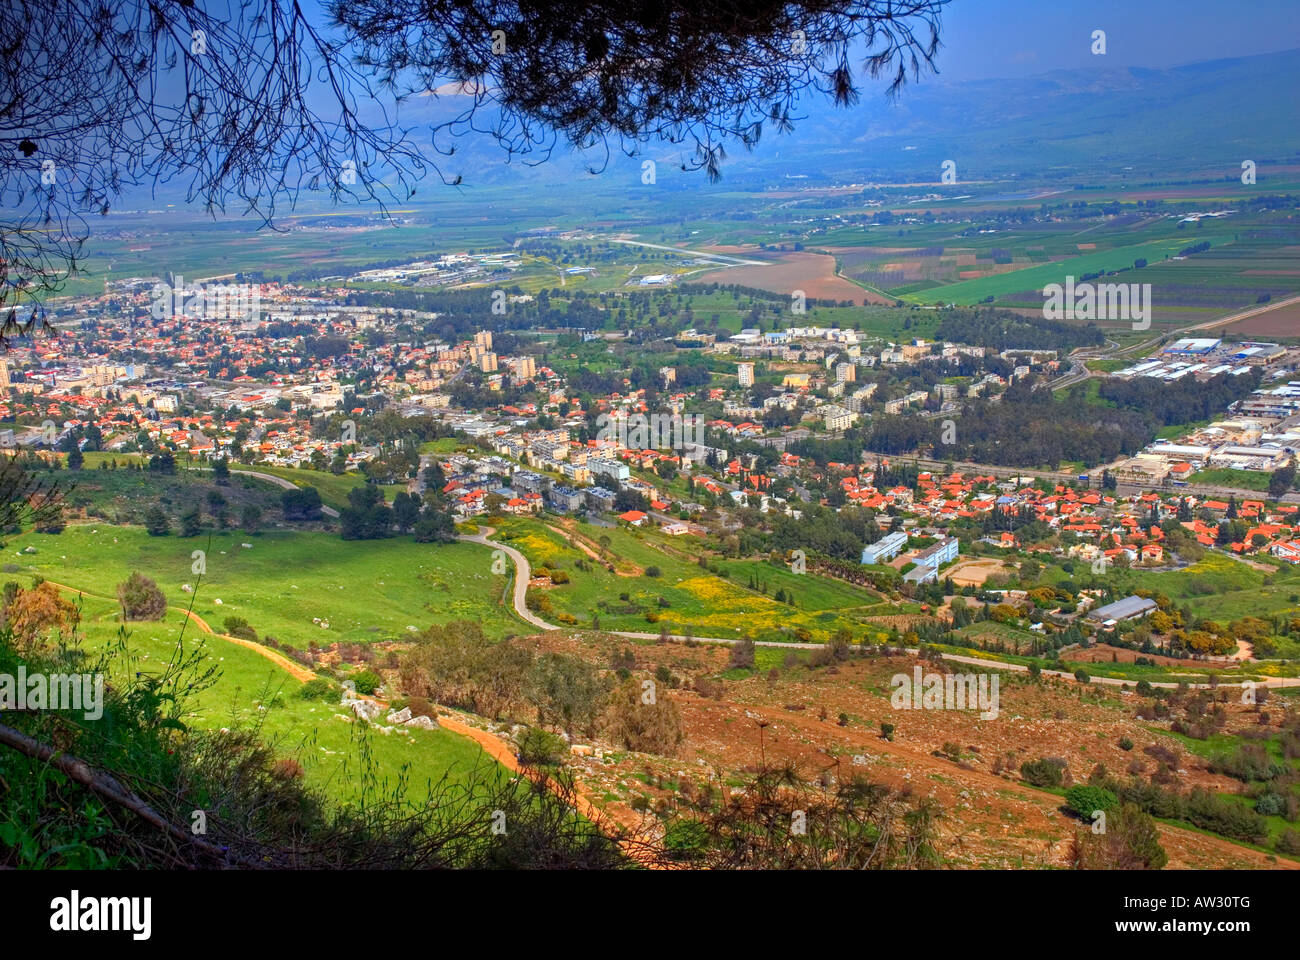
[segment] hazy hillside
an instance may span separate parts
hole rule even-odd
[[[784,184],[793,176],[802,182],[885,181],[936,181],[944,159],[956,162],[958,181],[1014,177],[1029,179],[1121,175],[1144,180],[1174,180],[1220,167],[1228,177],[1244,159],[1300,162],[1295,98],[1284,93],[1300,88],[1300,51],[1204,62],[1166,70],[1108,69],[1100,56],[1097,70],[1058,71],[1024,79],[953,83],[933,75],[907,87],[895,102],[885,99],[882,86],[865,86],[858,106],[839,110],[823,100],[805,102],[806,112],[790,136],[767,136],[752,153],[733,145],[723,169],[724,189]],[[465,188],[496,186],[530,191],[541,184],[554,191],[606,194],[613,210],[640,181],[641,160],[594,151],[578,155],[558,147],[551,156],[509,160],[488,136],[477,135],[439,141],[454,154],[435,158],[446,176],[463,175]],[[660,187],[692,189],[708,183],[702,174],[679,171],[691,152],[681,147],[652,143],[643,155],[656,160]],[[413,99],[404,108],[403,123],[417,129],[460,112],[463,97]],[[117,206],[156,206],[181,199],[164,187],[151,202],[145,192],[135,192]],[[415,204],[445,199],[447,189],[431,179],[420,185]],[[312,196],[304,193],[300,208],[312,209]],[[587,170],[604,168],[595,178]]]

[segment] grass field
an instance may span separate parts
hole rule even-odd
[[[322,502],[336,509],[342,509],[348,505],[347,497],[350,490],[366,485],[366,478],[358,473],[346,473],[337,475],[327,471],[258,464],[247,468],[236,467],[231,473],[238,473],[241,468],[283,478],[301,487],[314,486],[320,494]],[[389,501],[393,497],[386,494]]]
[[[119,608],[114,601],[82,598],[82,646],[93,660],[98,652],[123,647],[109,662],[109,679],[138,671],[160,673],[178,656],[178,637],[187,656],[195,656],[198,670],[218,669],[212,684],[189,697],[182,722],[199,729],[257,728],[279,756],[293,756],[303,767],[306,780],[338,801],[355,801],[361,797],[368,778],[376,794],[384,794],[401,780],[409,782],[408,798],[417,802],[428,796],[429,784],[447,776],[459,781],[477,767],[500,771],[472,740],[443,730],[422,731],[397,728],[390,734],[337,718],[344,710],[335,700],[308,700],[298,695],[304,684],[255,651],[226,640],[201,633],[192,623],[182,632],[181,613],[172,609],[162,621],[128,624],[124,644],[120,638]]]
[[[1163,594],[1179,604],[1186,603],[1194,615],[1218,620],[1238,618],[1247,615],[1262,615],[1285,608],[1290,596],[1300,592],[1300,570],[1287,566],[1272,574],[1253,568],[1221,553],[1209,552],[1198,562],[1176,570],[1124,569],[1112,568],[1106,576],[1117,593],[1129,593],[1141,588]],[[1062,586],[1068,590],[1077,590],[1079,585],[1070,573],[1056,564],[1046,564],[1037,582]]]
[[[721,561],[718,575],[698,565],[691,537],[674,540],[654,532],[577,524],[576,533],[599,553],[602,536],[609,540],[607,559],[616,566],[613,573],[538,520],[508,519],[499,524],[498,538],[522,551],[532,565],[564,570],[571,582],[543,590],[555,610],[575,617],[580,625],[590,626],[597,617],[601,628],[654,633],[665,626],[670,632],[722,637],[750,636],[760,640],[796,640],[796,631],[807,630],[808,640],[827,641],[839,628],[848,628],[856,639],[883,633],[866,625],[865,617],[895,611],[872,592],[757,561]],[[794,605],[774,599],[778,590],[794,596]],[[576,562],[590,563],[591,570],[577,569]],[[657,567],[659,576],[649,575]]]
[[[180,585],[195,582],[191,552],[205,549],[207,572],[195,598],[194,612],[219,631],[226,616],[243,616],[259,634],[303,650],[311,640],[323,646],[335,641],[368,642],[405,636],[410,630],[458,619],[479,620],[490,637],[518,631],[521,625],[502,601],[507,577],[491,573],[491,554],[481,546],[469,544],[418,544],[408,539],[343,541],[335,534],[298,531],[269,531],[252,537],[236,532],[189,538],[148,536],[142,528],[101,525],[72,525],[59,535],[26,533],[7,542],[8,572],[38,575],[109,599],[116,596],[116,585],[136,569],[156,580],[172,605],[188,604],[191,598]],[[314,623],[313,618],[329,622],[328,629]]]
[[[1270,474],[1256,471],[1237,470],[1225,468],[1198,471],[1192,479],[1197,483],[1268,492]]]

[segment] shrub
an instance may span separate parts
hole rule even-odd
[[[517,743],[520,762],[526,765],[557,765],[561,763],[567,751],[567,744],[561,737],[537,727],[530,727],[518,738]]]
[[[1256,800],[1255,811],[1262,816],[1278,816],[1284,814],[1287,806],[1285,797],[1275,792],[1267,792],[1260,795]]]
[[[170,523],[165,512],[157,505],[153,505],[146,511],[145,520],[145,528],[149,536],[167,536],[170,532]]]
[[[32,589],[24,590],[14,582],[6,583],[4,593],[5,603],[3,613],[5,632],[11,633],[21,652],[39,647],[43,638],[52,631],[62,632],[76,627],[79,620],[79,607],[62,597],[57,587],[36,577]]]
[[[1129,737],[1123,737],[1118,741],[1118,746],[1125,751],[1129,751],[1133,749],[1134,743]]]
[[[1300,831],[1289,829],[1284,831],[1279,837],[1276,843],[1276,849],[1282,853],[1294,855],[1300,855]]]
[[[729,658],[729,668],[738,669],[748,669],[753,668],[755,661],[755,646],[752,640],[746,638],[731,647]]]
[[[1086,820],[1092,820],[1094,811],[1100,810],[1109,811],[1116,809],[1119,805],[1118,797],[1109,790],[1089,785],[1076,785],[1066,790],[1066,806]]]
[[[652,565],[645,568],[645,576],[652,578],[659,578],[662,574],[661,570],[658,566]]]
[[[894,724],[885,722],[880,722],[880,729],[882,738],[892,742],[894,732],[896,728]]]
[[[1207,766],[1210,772],[1224,774],[1246,782],[1272,780],[1285,772],[1286,767],[1271,758],[1266,748],[1258,744],[1243,744],[1231,753],[1213,757]]]
[[[300,698],[310,700],[329,700],[336,699],[339,695],[339,687],[324,677],[317,677],[306,682],[298,692]]]
[[[166,598],[155,582],[137,571],[132,573],[127,580],[118,585],[117,592],[125,620],[161,620],[167,608]]]
[[[224,632],[228,635],[256,642],[258,638],[256,633],[245,618],[236,616],[225,617],[223,624]]]
[[[1066,766],[1066,762],[1058,758],[1041,758],[1034,761],[1026,761],[1020,768],[1021,776],[1031,785],[1039,787],[1060,787],[1063,781],[1063,777]]]
[[[675,820],[667,826],[663,840],[663,846],[669,857],[675,860],[688,861],[699,859],[703,854],[707,844],[708,832],[703,824],[694,820]]]
[[[1160,845],[1158,829],[1152,817],[1132,804],[1127,803],[1109,814],[1106,831],[1100,835],[1085,831],[1075,836],[1073,864],[1077,869],[1160,870],[1168,861],[1167,854]]]
[[[360,670],[349,677],[358,693],[368,695],[373,694],[382,684],[382,678],[371,670]]]
[[[621,682],[611,699],[609,735],[627,749],[639,752],[673,755],[684,740],[685,735],[679,710],[673,701],[660,695],[651,703],[644,703],[641,686],[634,679]]]

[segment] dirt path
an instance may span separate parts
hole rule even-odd
[[[467,737],[477,742],[488,755],[512,772],[525,776],[531,776],[530,772],[520,764],[510,744],[502,740],[489,732],[465,723],[453,716],[441,713],[437,718],[438,724],[454,733]],[[583,783],[574,780],[574,808],[584,817],[596,824],[612,820],[620,826],[637,833],[641,828],[639,824],[617,810],[603,811],[592,801],[589,789]],[[641,853],[638,847],[628,844],[623,847],[626,853],[633,855]],[[638,856],[638,860],[644,864],[644,858]]]
[[[566,542],[587,554],[590,558],[603,565],[609,562],[606,558],[602,557],[595,545],[583,535],[573,530],[548,524],[545,528],[565,538]],[[644,575],[644,569],[629,560],[621,559],[615,562],[615,574],[624,577],[638,577]],[[624,565],[631,569],[623,569],[620,565]]]
[[[492,758],[512,772],[527,776],[527,771],[521,767],[510,744],[489,732],[469,725],[449,715],[441,714],[436,719],[438,724],[452,733],[472,739]],[[205,634],[217,637],[252,650],[304,683],[317,678],[317,674],[308,668],[257,642],[216,632],[202,617],[188,610],[180,611]],[[599,809],[592,801],[588,790],[581,782],[574,780],[574,805],[580,814],[598,825],[611,820],[634,831],[639,830],[639,825],[617,815],[617,810],[607,813]],[[117,603],[116,599],[90,593],[68,585],[47,580],[57,589],[92,598]],[[645,864],[641,848],[631,844],[624,844],[624,852]]]
[[[202,632],[250,649],[284,669],[300,681],[306,682],[317,677],[314,672],[277,652],[257,642],[217,632],[200,616],[186,609],[176,608],[198,627]],[[79,595],[116,603],[117,599],[90,593],[75,587],[48,580],[56,588]]]

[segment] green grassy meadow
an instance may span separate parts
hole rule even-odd
[[[338,718],[345,710],[333,699],[304,699],[300,694],[304,684],[255,650],[200,632],[193,623],[186,625],[179,609],[170,609],[162,621],[129,623],[123,636],[117,602],[82,597],[81,647],[93,662],[100,652],[118,651],[107,660],[109,679],[138,671],[161,674],[182,650],[200,672],[216,668],[212,683],[193,692],[186,700],[181,722],[196,729],[257,728],[278,755],[292,757],[302,765],[306,781],[337,801],[359,801],[368,781],[379,794],[405,780],[409,799],[418,802],[428,795],[430,784],[447,775],[453,780],[464,780],[475,768],[498,770],[475,742],[445,730],[409,730],[398,727],[386,735],[379,728],[384,721],[368,726]]]
[[[822,642],[847,627],[857,640],[882,631],[867,626],[866,617],[897,611],[871,591],[792,571],[760,560],[715,562],[718,573],[699,566],[692,537],[671,538],[649,529],[610,528],[578,523],[578,534],[599,548],[602,536],[610,539],[607,560],[615,564],[614,573],[594,561],[560,535],[536,520],[510,519],[499,523],[497,538],[521,550],[533,566],[564,570],[571,582],[542,590],[555,611],[572,615],[580,625],[591,626],[596,617],[602,629],[654,633],[665,627],[672,633],[738,638],[746,634],[757,640],[796,640],[796,630],[806,630],[811,641]],[[774,599],[778,590],[794,596],[793,604]],[[578,560],[590,565],[590,569],[578,569]],[[652,568],[658,568],[659,577],[647,575]]]
[[[58,535],[26,533],[7,542],[5,564],[7,572],[41,576],[100,597],[114,598],[119,584],[135,569],[156,580],[171,605],[188,605],[216,631],[229,616],[245,617],[259,636],[271,635],[281,643],[304,650],[312,640],[323,646],[336,641],[369,642],[402,637],[415,629],[459,619],[478,620],[490,637],[505,636],[522,626],[502,601],[507,577],[491,573],[491,552],[474,544],[419,544],[404,538],[368,541],[342,541],[337,534],[302,531],[268,531],[252,536],[235,531],[194,537],[149,537],[141,527],[79,524]],[[196,582],[191,554],[198,549],[206,551],[206,573],[193,599],[180,586]],[[328,621],[326,629],[312,620]]]

